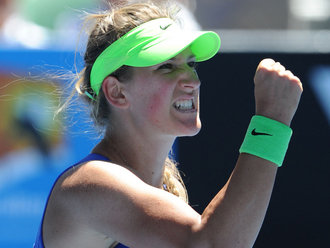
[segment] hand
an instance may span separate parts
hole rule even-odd
[[[295,76],[292,72],[288,70],[278,62],[271,59],[264,59],[259,64],[254,77],[255,87],[256,114],[264,116],[281,122],[289,126],[296,111],[298,106],[303,89],[302,84],[299,78]]]

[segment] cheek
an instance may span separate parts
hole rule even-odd
[[[157,89],[157,91],[153,93],[150,97],[148,101],[148,109],[149,113],[152,118],[156,118],[158,119],[165,114],[170,111],[171,97],[169,87],[162,87]]]

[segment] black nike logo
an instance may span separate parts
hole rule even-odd
[[[251,133],[253,136],[264,135],[269,136],[273,136],[271,134],[259,132],[256,132],[256,129],[253,129]]]
[[[160,25],[160,27],[162,30],[166,30],[168,27],[172,25],[173,24],[170,24],[166,25]]]

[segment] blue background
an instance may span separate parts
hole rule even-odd
[[[74,109],[70,113],[76,113],[73,117],[79,126],[66,123],[64,124],[68,127],[61,142],[55,149],[59,150],[55,156],[49,157],[47,162],[40,158],[33,147],[17,151],[0,158],[0,247],[32,247],[41,219],[46,200],[52,185],[58,174],[65,168],[79,160],[87,154],[98,140],[95,133],[86,133],[83,131],[94,129],[85,121],[88,116],[88,112],[80,111],[75,112]],[[55,72],[58,70],[71,72],[74,68],[75,63],[80,69],[81,59],[78,53],[75,60],[75,52],[71,51],[27,50],[10,50],[0,49],[0,70],[2,73],[17,74],[20,76],[30,75],[37,75],[49,70]],[[64,81],[60,81],[61,86],[66,87],[68,82]],[[42,165],[44,164],[52,165],[46,168]],[[13,178],[7,178],[13,175],[16,176]]]

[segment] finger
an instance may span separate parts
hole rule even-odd
[[[277,62],[272,66],[273,70],[280,72],[286,71],[286,68],[278,62]]]
[[[268,58],[264,59],[259,63],[259,64],[257,69],[262,68],[268,68],[272,67],[275,63],[276,62],[272,59]]]
[[[299,81],[300,83],[300,79],[296,76],[289,70],[285,70],[279,73],[280,76],[284,76],[290,80],[295,81]]]
[[[301,90],[302,92],[303,90],[303,86],[301,81],[298,77],[293,75],[293,76],[291,80],[295,82],[299,87]]]
[[[286,77],[288,79],[292,82],[293,82],[297,85],[298,85],[301,90],[303,90],[303,87],[301,82],[299,78],[293,74],[290,70],[285,70],[285,71],[280,73],[279,75],[282,76]]]
[[[282,70],[279,74],[280,76],[284,76],[288,78],[288,79],[292,79],[296,76],[289,70],[284,70],[283,72]]]

